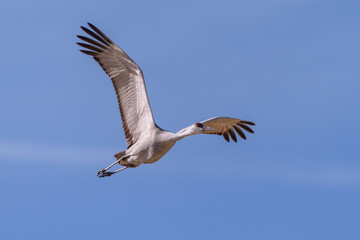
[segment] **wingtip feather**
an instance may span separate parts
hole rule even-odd
[[[238,123],[237,125],[246,131],[250,133],[254,133],[254,132],[251,128],[246,125],[242,123]]]
[[[223,133],[224,140],[225,139],[228,143],[230,141],[229,136],[227,132]]]
[[[244,133],[239,127],[235,125],[234,128],[236,132],[237,132],[239,136],[245,140],[246,140],[246,137]]]
[[[249,125],[255,126],[255,123],[251,122],[252,121],[247,121],[241,120],[241,124],[242,123]]]
[[[80,50],[81,52],[87,55],[93,56],[93,57],[97,55],[97,53],[95,52],[90,51],[86,50]]]
[[[230,136],[234,142],[237,142],[237,139],[235,134],[233,130],[234,129],[229,129],[228,133],[229,133]]]

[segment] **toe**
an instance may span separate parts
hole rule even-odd
[[[105,171],[106,170],[102,169],[101,170],[97,172],[97,176],[98,176],[104,173]]]
[[[111,176],[113,173],[114,172],[102,172],[104,173],[100,173],[102,174],[97,177],[101,178]]]

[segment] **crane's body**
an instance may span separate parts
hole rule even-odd
[[[244,130],[253,134],[253,130],[246,125],[255,125],[253,122],[241,120],[236,118],[222,117],[216,117],[200,122],[195,123],[175,133],[164,130],[157,126],[154,121],[146,90],[144,78],[143,74],[140,68],[129,56],[108,37],[92,24],[88,23],[92,31],[82,26],[81,28],[92,37],[77,36],[87,43],[77,43],[88,50],[79,50],[82,52],[93,57],[96,60],[111,79],[117,96],[126,140],[128,146],[127,150],[115,154],[116,160],[114,163],[98,172],[98,177],[106,177],[130,167],[135,168],[142,164],[147,164],[156,162],[161,158],[174,146],[176,142],[187,136],[198,134],[212,134],[223,135],[226,141],[230,141],[229,135],[233,141],[237,142],[236,133],[242,138],[246,139],[243,129]],[[116,164],[119,164],[125,167],[113,172],[106,171]]]
[[[149,135],[146,141],[140,141],[136,143],[131,147],[127,150],[125,152],[124,156],[124,160],[120,164],[124,166],[129,166],[136,167],[143,163],[153,163],[157,161],[162,157],[175,145],[176,141],[176,134],[158,128],[153,129],[153,134]]]

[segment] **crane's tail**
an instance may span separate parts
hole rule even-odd
[[[116,159],[120,159],[125,153],[125,151],[121,151],[123,152],[120,152],[114,155],[114,156]]]
[[[123,166],[130,167],[130,168],[134,168],[138,166],[139,165],[141,164],[135,165],[133,164],[128,162],[128,158],[131,157],[126,155],[125,154],[126,151],[121,151],[123,152],[120,152],[114,155],[114,157],[118,160],[113,164],[115,165],[117,163]]]

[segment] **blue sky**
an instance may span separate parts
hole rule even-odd
[[[2,123],[0,128],[1,210],[0,231],[4,239],[276,239],[359,239],[360,235],[360,169],[359,138],[360,42],[358,1],[287,1],[281,0],[229,1],[1,1],[1,12],[0,105]],[[95,24],[130,55],[143,70],[154,116],[158,126],[175,132],[195,122],[215,116],[230,116],[256,122],[255,134],[236,144],[224,142],[223,137],[200,135],[181,140],[160,162],[128,170],[107,179],[96,179],[96,171],[113,162],[113,154],[126,149],[115,95],[110,81],[98,65],[89,57],[79,52],[76,35],[83,34],[79,27],[87,22]]]

